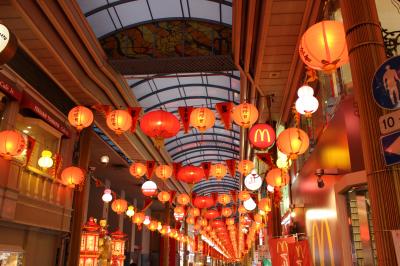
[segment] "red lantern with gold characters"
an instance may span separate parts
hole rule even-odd
[[[209,220],[214,219],[220,216],[220,213],[216,210],[214,210],[210,209],[212,210],[207,210],[204,215],[205,218]]]
[[[254,168],[255,167],[253,162],[248,160],[243,160],[239,162],[238,166],[238,170],[241,174],[246,176],[247,175],[251,172]]]
[[[183,182],[190,183],[188,184],[193,184],[197,183],[203,179],[205,175],[204,172],[203,168],[195,166],[190,165],[186,165],[188,166],[181,167],[178,172],[177,179]]]
[[[231,201],[231,197],[227,194],[221,194],[219,195],[218,196],[218,203],[219,203],[224,206],[230,203]]]
[[[23,135],[19,132],[14,130],[6,130],[0,132],[0,156],[1,156],[5,159],[10,160],[12,157],[21,155],[24,150],[26,147],[26,142]]]
[[[125,248],[126,234],[118,230],[112,233],[111,232],[112,252],[112,265],[116,265],[120,266],[124,265],[125,255],[124,257]]]
[[[68,186],[73,187],[77,185],[81,184],[84,179],[84,172],[81,168],[72,166],[64,169],[61,174],[61,178],[64,184],[65,184]]]
[[[132,126],[132,117],[130,113],[128,111],[124,110],[114,110],[107,114],[106,121],[108,127],[112,130],[118,135],[119,135],[130,129]]]
[[[94,118],[93,116],[93,112],[88,108],[83,106],[77,106],[73,108],[69,111],[68,117],[69,123],[79,131],[90,126],[93,122]]]
[[[152,111],[145,114],[141,119],[140,126],[143,132],[148,136],[154,139],[156,146],[159,147],[163,146],[164,139],[173,137],[179,132],[180,128],[180,124],[178,118],[171,113],[163,110],[155,110],[157,111]]]
[[[136,178],[139,178],[143,176],[147,173],[147,168],[144,164],[137,162],[136,162],[132,164],[131,165],[129,169],[130,174]]]
[[[158,167],[157,165],[155,172],[157,177],[163,180],[165,180],[171,177],[173,172],[173,170],[171,166],[167,165],[159,165]]]
[[[86,266],[92,266],[97,265],[98,261],[99,253],[99,247],[98,245],[100,233],[100,226],[98,225],[93,217],[90,217],[86,224],[83,226],[82,230],[81,241],[79,261],[79,265]]]
[[[274,129],[269,125],[267,124],[255,124],[250,130],[248,136],[250,142],[253,146],[254,148],[261,149],[267,149],[271,147],[274,143],[276,138]]]
[[[278,168],[273,168],[275,169],[271,169],[267,174],[266,179],[267,184],[274,187],[279,187],[284,186],[288,184],[290,178],[287,172]]]
[[[300,41],[299,50],[300,57],[305,64],[311,68],[317,70],[321,70],[328,73],[333,71],[349,61],[346,39],[345,29],[342,23],[338,21],[332,21],[326,20],[315,24],[309,28],[307,30],[303,35]]]
[[[217,180],[221,180],[227,173],[227,169],[226,165],[219,163],[212,165],[210,171],[211,176],[214,176]]]
[[[125,213],[125,212],[127,209],[128,205],[126,200],[122,199],[117,199],[113,201],[111,206],[113,211],[120,215],[121,214]]]
[[[232,208],[228,207],[224,207],[223,209],[222,207],[221,214],[222,216],[226,217],[230,217],[233,213],[233,212]]]
[[[257,121],[258,117],[259,114],[257,109],[253,104],[247,103],[246,102],[234,107],[232,115],[232,117],[235,123],[240,126],[244,128],[249,128]]]
[[[278,137],[277,142],[277,146],[280,151],[288,156],[291,160],[297,159],[298,155],[300,155],[306,152],[309,146],[309,139],[307,133],[302,130],[298,128],[288,128],[281,132]]]
[[[210,128],[214,126],[215,120],[215,116],[213,112],[209,109],[204,107],[194,109],[191,113],[190,118],[190,122],[192,126],[201,132],[203,132]]]
[[[163,203],[164,203],[169,201],[171,196],[169,192],[165,191],[160,191],[162,192],[159,192],[157,196],[159,201]]]

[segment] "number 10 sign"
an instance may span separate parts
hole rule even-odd
[[[400,110],[397,110],[397,111],[384,115],[379,118],[379,124],[381,133],[384,135],[400,130]]]

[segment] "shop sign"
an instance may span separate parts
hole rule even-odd
[[[380,142],[381,140],[381,145],[384,158],[386,165],[391,165],[395,164],[400,163],[400,131],[398,131],[391,134],[381,137]]]
[[[395,56],[385,61],[376,71],[373,80],[372,84],[372,88],[373,96],[376,102],[381,108],[393,110],[400,108],[400,56]]]
[[[400,130],[400,110],[398,110],[391,113],[384,115],[379,118],[379,123],[381,134],[385,135],[396,131]]]
[[[24,94],[22,98],[22,101],[21,106],[25,108],[27,108],[31,110],[52,126],[68,137],[70,137],[70,132],[69,130],[64,123],[60,122],[57,118],[55,118],[49,114],[49,112],[40,104],[30,96],[28,94]]]
[[[21,99],[22,95],[22,93],[18,90],[16,89],[5,81],[4,80],[0,80],[0,90],[8,96],[14,99],[15,100],[19,101]]]
[[[15,37],[8,29],[5,25],[1,24],[0,25],[0,65],[1,65],[8,62],[15,55],[17,47],[17,42]]]

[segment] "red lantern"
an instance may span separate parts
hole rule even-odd
[[[248,128],[256,122],[258,118],[258,111],[256,107],[252,104],[248,103],[243,103],[239,105],[235,107],[234,107],[232,116],[235,123],[244,128]]]
[[[200,209],[208,208],[214,205],[215,204],[213,199],[211,197],[205,196],[196,196],[193,203],[194,206]]]
[[[215,121],[215,116],[213,112],[209,109],[204,107],[194,109],[191,113],[190,118],[190,122],[192,126],[201,132],[203,132],[210,128],[214,125]]]
[[[216,210],[207,210],[204,215],[205,218],[209,220],[214,219],[220,216],[220,213]]]
[[[128,205],[126,200],[122,199],[117,199],[113,201],[111,206],[113,211],[120,215],[121,214],[125,213],[125,212],[127,209]]]
[[[10,160],[13,156],[17,156],[21,154],[25,148],[26,146],[26,142],[23,136],[20,132],[13,130],[6,130],[0,132],[0,156],[1,156],[5,159]]]
[[[192,226],[195,222],[195,218],[191,216],[190,216],[188,217],[187,217],[186,221],[188,224],[192,224]]]
[[[230,217],[233,213],[233,212],[232,208],[228,207],[223,207],[225,208],[222,208],[221,212],[222,216],[226,217]]]
[[[258,149],[267,149],[271,147],[274,143],[276,138],[274,129],[269,125],[267,124],[256,124],[250,129],[248,137],[250,142],[253,146],[254,147]]]
[[[189,208],[188,213],[189,217],[190,216],[196,217],[200,215],[200,210],[197,208]]]
[[[269,198],[264,198],[260,200],[259,199],[258,205],[258,209],[266,213],[270,212],[271,210],[271,199]]]
[[[215,177],[217,180],[221,180],[227,173],[227,168],[224,164],[218,163],[217,164],[213,164],[210,171],[211,175]]]
[[[177,177],[177,179],[183,182],[184,182],[192,184],[196,183],[200,181],[204,178],[204,170],[200,167],[199,167],[188,165],[189,166],[185,166],[179,169]]]
[[[69,123],[79,131],[90,126],[93,122],[94,116],[93,118],[93,113],[90,109],[83,106],[77,106],[73,108],[69,111],[68,117]]]
[[[245,201],[249,199],[251,197],[249,192],[244,190],[245,191],[242,191],[240,192],[238,197],[239,197],[240,200],[244,202]]]
[[[184,205],[184,206],[190,203],[190,197],[186,194],[184,193],[177,196],[177,201],[180,205]]]
[[[156,191],[157,191],[157,187],[156,183],[150,180],[144,182],[141,188],[143,195],[150,197],[154,195],[155,195]]]
[[[241,174],[246,176],[247,175],[254,169],[254,163],[251,161],[247,160],[243,160],[239,162],[238,166],[238,170]]]
[[[226,223],[229,227],[230,226],[235,224],[235,219],[233,218],[230,218],[226,219]],[[233,228],[232,228],[233,230],[235,229]]]
[[[311,68],[317,70],[321,70],[328,73],[336,69],[349,61],[348,54],[345,31],[342,23],[337,21],[327,21],[322,21],[310,27],[303,35],[300,41],[299,49],[300,57],[305,64]]]
[[[179,132],[180,128],[180,124],[178,119],[172,114],[168,112],[161,110],[156,110],[158,111],[153,111],[145,114],[141,119],[140,126],[143,132],[148,136],[154,139],[155,143],[157,147],[162,147],[164,139],[173,137]]]
[[[289,128],[281,132],[277,140],[277,146],[280,151],[285,154],[291,159],[297,159],[298,155],[305,153],[308,148],[309,144],[309,139],[307,133],[302,130],[298,128]]]
[[[168,202],[170,200],[170,196],[171,197],[169,192],[165,191],[160,191],[162,192],[158,193],[158,197],[157,195],[159,201],[163,203]]]
[[[271,169],[267,174],[266,181],[268,185],[275,187],[279,187],[284,186],[288,184],[290,178],[286,171],[282,170],[278,168],[273,168],[275,169]]]
[[[158,167],[157,165],[155,172],[157,177],[163,180],[165,180],[171,177],[172,175],[173,170],[171,166],[167,165],[159,165]]]
[[[141,212],[138,212],[134,214],[132,218],[132,222],[139,226],[144,222],[145,218],[145,213]]]
[[[114,110],[107,114],[106,120],[107,126],[117,134],[119,135],[126,131],[130,129],[132,125],[132,117],[130,113],[128,111],[124,110]]]
[[[139,178],[143,176],[147,173],[147,168],[144,164],[136,162],[131,165],[129,169],[130,174],[136,178]]]
[[[218,202],[222,205],[224,206],[230,203],[231,199],[231,197],[227,194],[222,194],[218,196]]]
[[[97,265],[97,261],[99,256],[99,248],[98,244],[100,233],[100,227],[95,221],[93,217],[90,217],[87,223],[83,226],[81,240],[80,252],[79,261],[79,265],[86,266],[90,266]]]
[[[67,168],[66,168],[62,171],[61,176],[61,178],[64,184],[74,187],[75,185],[79,185],[84,179],[84,172],[81,168],[72,166]]]

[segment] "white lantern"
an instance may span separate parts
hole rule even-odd
[[[47,169],[53,166],[53,165],[52,153],[51,152],[47,150],[43,150],[41,154],[41,156],[38,161],[38,165],[42,168],[46,170]]]
[[[312,96],[314,95],[314,91],[312,87],[305,85],[301,87],[300,87],[297,92],[298,97],[300,98]]]
[[[156,193],[157,187],[156,183],[150,180],[149,180],[145,182],[144,182],[141,189],[142,189],[142,193],[146,196],[152,197],[150,196],[152,196]]]
[[[247,189],[251,190],[252,191],[258,190],[262,185],[262,179],[257,173],[254,169],[253,169],[250,174],[245,177],[244,183]]]
[[[149,225],[151,221],[149,216],[145,216],[145,218],[143,222],[144,225]]]
[[[104,192],[103,197],[102,195],[102,200],[107,203],[112,201],[113,196],[112,198],[111,190],[109,189],[105,189]]]
[[[254,200],[250,197],[249,199],[243,202],[243,205],[245,209],[249,211],[253,211],[257,206]]]
[[[128,208],[126,212],[126,215],[131,218],[135,213],[134,208],[135,207],[131,205],[129,206],[128,207]]]
[[[318,108],[319,107],[319,103],[317,99],[313,96],[308,96],[306,97],[302,97],[297,99],[295,105],[297,112],[304,115],[310,115],[315,112]]]

